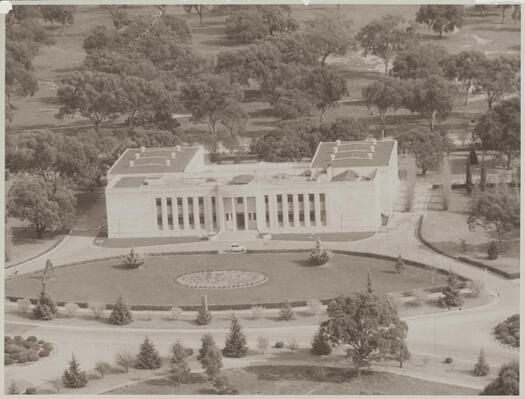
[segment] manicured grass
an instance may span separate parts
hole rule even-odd
[[[371,237],[376,233],[372,232],[349,232],[347,233],[326,233],[296,234],[292,233],[288,234],[272,234],[272,239],[275,240],[302,241],[315,241],[318,239],[322,241],[336,242],[351,241],[355,241],[365,239]]]
[[[380,372],[374,372],[364,371],[360,377],[355,375],[354,371],[348,368],[323,367],[325,375],[320,375],[319,367],[311,366],[270,365],[268,366],[254,366],[238,369],[229,369],[223,371],[230,384],[238,390],[240,395],[303,395],[307,394],[324,395],[422,395],[428,394],[439,395],[474,395],[479,393],[475,390],[451,385],[437,383]],[[181,395],[204,394],[216,394],[210,383],[205,381],[201,375],[192,374],[190,383],[181,385],[177,387],[168,379],[160,378],[145,381],[107,392],[107,394],[149,395],[176,394]]]
[[[121,248],[144,247],[158,245],[162,245],[197,242],[202,241],[202,239],[198,237],[167,237],[145,238],[109,238],[99,235],[94,240],[94,244],[102,247],[111,248]]]
[[[468,215],[469,203],[473,195],[468,195],[464,190],[452,190],[450,208],[446,211],[434,207],[428,211],[423,221],[423,237],[437,248],[453,256],[464,256],[508,272],[519,272],[520,238],[519,230],[508,234],[503,246],[504,249],[496,260],[488,260],[487,251],[491,241],[497,240],[496,234],[488,232],[480,228],[473,231],[469,230],[466,221]],[[439,191],[434,191],[431,200],[431,204],[439,204],[441,200]],[[461,238],[467,242],[467,252],[463,251],[461,244]]]
[[[308,252],[296,253],[275,253],[232,255],[178,255],[146,257],[144,265],[137,269],[126,269],[120,260],[94,262],[89,264],[56,268],[54,277],[48,284],[47,288],[53,299],[78,302],[91,301],[113,303],[119,294],[123,294],[129,304],[175,305],[179,306],[200,304],[202,294],[207,294],[209,304],[275,303],[290,300],[326,299],[366,288],[367,272],[371,272],[374,289],[379,293],[399,291],[432,286],[432,272],[424,269],[407,266],[404,275],[395,274],[393,262],[376,259],[338,254],[333,256],[328,263],[320,267],[311,266],[308,260]],[[225,270],[229,269],[255,271],[268,275],[268,282],[260,286],[228,290],[198,289],[185,288],[174,282],[178,276],[185,273],[202,270]],[[41,283],[33,274],[6,281],[6,295],[36,297]],[[435,273],[433,285],[440,286],[444,283],[443,275]]]

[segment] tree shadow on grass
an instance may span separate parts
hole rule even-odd
[[[11,227],[11,241],[13,245],[17,245],[32,244],[46,240],[52,240],[65,233],[66,232],[60,231],[45,231],[42,238],[37,238],[34,230],[28,227]]]
[[[346,383],[358,376],[354,368],[349,367],[347,368],[300,365],[276,365],[266,366],[248,366],[245,371],[255,374],[260,380],[273,381],[285,380],[292,381],[320,381],[328,383]],[[372,374],[369,371],[363,370],[360,374],[365,375]]]

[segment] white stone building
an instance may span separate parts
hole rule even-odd
[[[106,188],[108,238],[129,237],[156,237],[212,235],[225,230],[253,230],[262,234],[376,231],[391,216],[398,186],[397,142],[390,140],[377,141],[370,139],[365,141],[320,143],[311,163],[267,163],[263,162],[220,165],[206,163],[202,147],[147,148],[127,149],[108,172],[108,184]]]

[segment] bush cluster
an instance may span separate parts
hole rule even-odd
[[[494,329],[494,336],[501,342],[505,344],[509,345],[513,347],[519,348],[520,344],[520,314],[515,314],[504,321],[498,324]]]
[[[13,338],[9,336],[4,336],[4,365],[9,365],[17,363],[20,364],[37,361],[42,357],[47,357],[53,348],[52,344],[42,340],[38,340],[35,336],[31,336],[26,339],[20,336],[17,336]]]

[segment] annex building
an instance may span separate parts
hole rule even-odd
[[[207,163],[203,147],[143,148],[127,149],[108,171],[108,184],[106,188],[107,224],[109,238],[137,237],[210,236],[225,230],[252,230],[264,234],[375,231],[391,216],[399,183],[398,176],[397,142],[393,140],[378,141],[371,138],[364,141],[337,142],[320,142],[311,162],[216,164]]]

